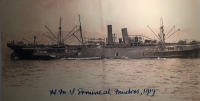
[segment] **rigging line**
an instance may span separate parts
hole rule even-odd
[[[41,40],[36,44],[39,44],[41,42],[44,36],[42,36]]]
[[[77,41],[81,42],[78,38],[78,37],[73,34],[73,36],[74,36],[79,40]]]
[[[148,28],[153,32],[156,37],[160,40],[160,38],[155,34],[151,28],[147,25]]]
[[[181,30],[179,29],[173,33],[168,37],[166,39],[170,38],[172,35]]]
[[[64,41],[71,33],[76,27],[77,29],[77,24],[68,34],[65,38],[63,38],[62,42],[64,42]]]
[[[57,42],[59,42],[55,40],[51,38],[51,37],[44,34],[42,35],[45,36],[53,41]]]
[[[45,29],[46,27],[51,33],[57,41],[58,41],[58,40],[55,35],[51,32],[49,28],[45,25]]]
[[[65,41],[75,33],[78,31],[79,31],[79,29],[77,30],[72,34],[66,38],[63,42]]]
[[[174,27],[175,29],[175,25],[174,25],[165,37],[171,32]]]
[[[72,37],[70,37],[68,41],[67,39],[67,43],[73,43],[74,41]]]
[[[32,43],[24,38],[23,37],[22,42],[24,40],[32,44]]]

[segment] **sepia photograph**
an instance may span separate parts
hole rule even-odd
[[[177,101],[200,101],[200,40],[200,19],[199,15],[200,11],[200,0],[0,0],[0,25],[2,57],[1,100],[4,101],[76,101],[80,100],[85,101]]]

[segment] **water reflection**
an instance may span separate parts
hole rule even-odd
[[[3,62],[2,85],[2,93],[3,101],[21,100],[38,101],[42,101],[47,100],[51,101],[58,100],[65,101],[69,99],[74,100],[84,100],[82,101],[91,100],[101,101],[104,100],[113,100],[117,101],[122,100],[126,100],[131,101],[135,100],[142,101],[177,101],[200,100],[199,93],[199,89],[200,77],[199,79],[200,70],[199,66],[200,66],[199,59],[145,59],[123,60],[118,59],[114,60],[109,60],[103,59],[105,60],[83,60],[85,61],[77,60],[70,61],[66,60],[39,61],[10,61],[8,60]],[[64,89],[69,90],[73,88],[83,88],[89,90],[105,90],[109,89],[112,91],[116,89],[126,90],[130,88],[135,89],[143,89],[147,88],[156,90],[156,94],[152,98],[143,96],[131,95],[118,95],[92,96],[81,96],[75,95],[71,96],[67,95],[65,96],[55,97],[49,96],[49,89]]]

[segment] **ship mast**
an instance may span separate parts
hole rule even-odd
[[[61,28],[62,30],[61,25],[61,16],[60,18],[60,25],[58,29],[59,29],[59,45],[63,44],[62,43],[61,36]]]
[[[82,42],[83,45],[83,39],[82,34],[82,30],[80,18],[80,14],[79,17],[79,21],[80,25],[79,28],[81,36]]]
[[[163,21],[161,17],[161,19],[160,22],[161,20],[160,25],[161,23],[160,28],[160,35],[159,36],[161,40],[161,46],[162,44],[161,48],[164,49],[165,47],[165,37],[164,30]]]
[[[57,39],[56,37],[50,30],[50,28],[49,30],[48,28],[45,24],[45,28],[47,28],[48,29],[54,37],[56,40],[55,40],[48,36],[44,35],[45,36],[54,41],[58,43],[58,45],[64,45],[64,41],[66,41],[69,37],[73,36],[72,35],[76,37],[79,41],[80,42],[83,44],[82,30],[80,18],[80,14],[79,16],[79,22],[80,24],[79,29],[77,29],[74,33],[73,31],[77,26],[74,27],[66,37],[62,38],[62,34],[61,31],[62,33],[61,28],[62,30],[61,23],[61,16],[60,19],[59,29],[58,27],[59,30],[59,33]],[[79,37],[77,37],[73,34],[77,32],[78,31],[80,31],[82,41],[77,38]]]
[[[161,17],[160,22],[160,33],[158,33],[158,36],[154,33],[152,29],[147,25],[147,26],[154,34],[158,39],[160,42],[161,46],[161,50],[163,50],[165,47],[165,36],[164,32],[163,19]]]
[[[166,36],[164,32],[163,20],[161,16],[160,23],[160,33],[158,33],[158,36],[154,33],[152,29],[147,25],[148,28],[153,32],[155,36],[159,39],[161,47],[160,46],[161,50],[164,50],[165,48],[165,42],[166,40],[167,39],[177,32],[181,30],[179,29],[173,33],[168,37],[168,36],[173,28],[175,28],[175,24],[174,26],[168,33]],[[166,37],[167,37],[168,38],[166,38]]]

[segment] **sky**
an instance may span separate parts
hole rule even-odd
[[[156,34],[159,34],[160,20],[162,18],[164,22],[165,33],[166,35],[175,24],[175,28],[171,32],[171,34],[180,28],[181,30],[165,41],[172,42],[177,41],[181,39],[195,39],[200,41],[199,27],[199,0],[0,0],[0,21],[1,33],[4,40],[8,40],[21,39],[22,37],[29,38],[34,36],[41,37],[43,33],[49,32],[45,27],[46,24],[52,32],[57,33],[59,25],[59,19],[61,15],[62,21],[62,26],[63,36],[67,35],[67,32],[71,31],[75,25],[79,25],[78,19],[78,14],[80,14],[84,37],[93,37],[97,38],[100,37],[104,38],[107,37],[107,25],[112,25],[113,33],[116,33],[117,37],[122,37],[121,28],[127,28],[129,35],[137,35],[142,34],[151,38],[156,38],[155,36],[147,26],[148,24]]]

